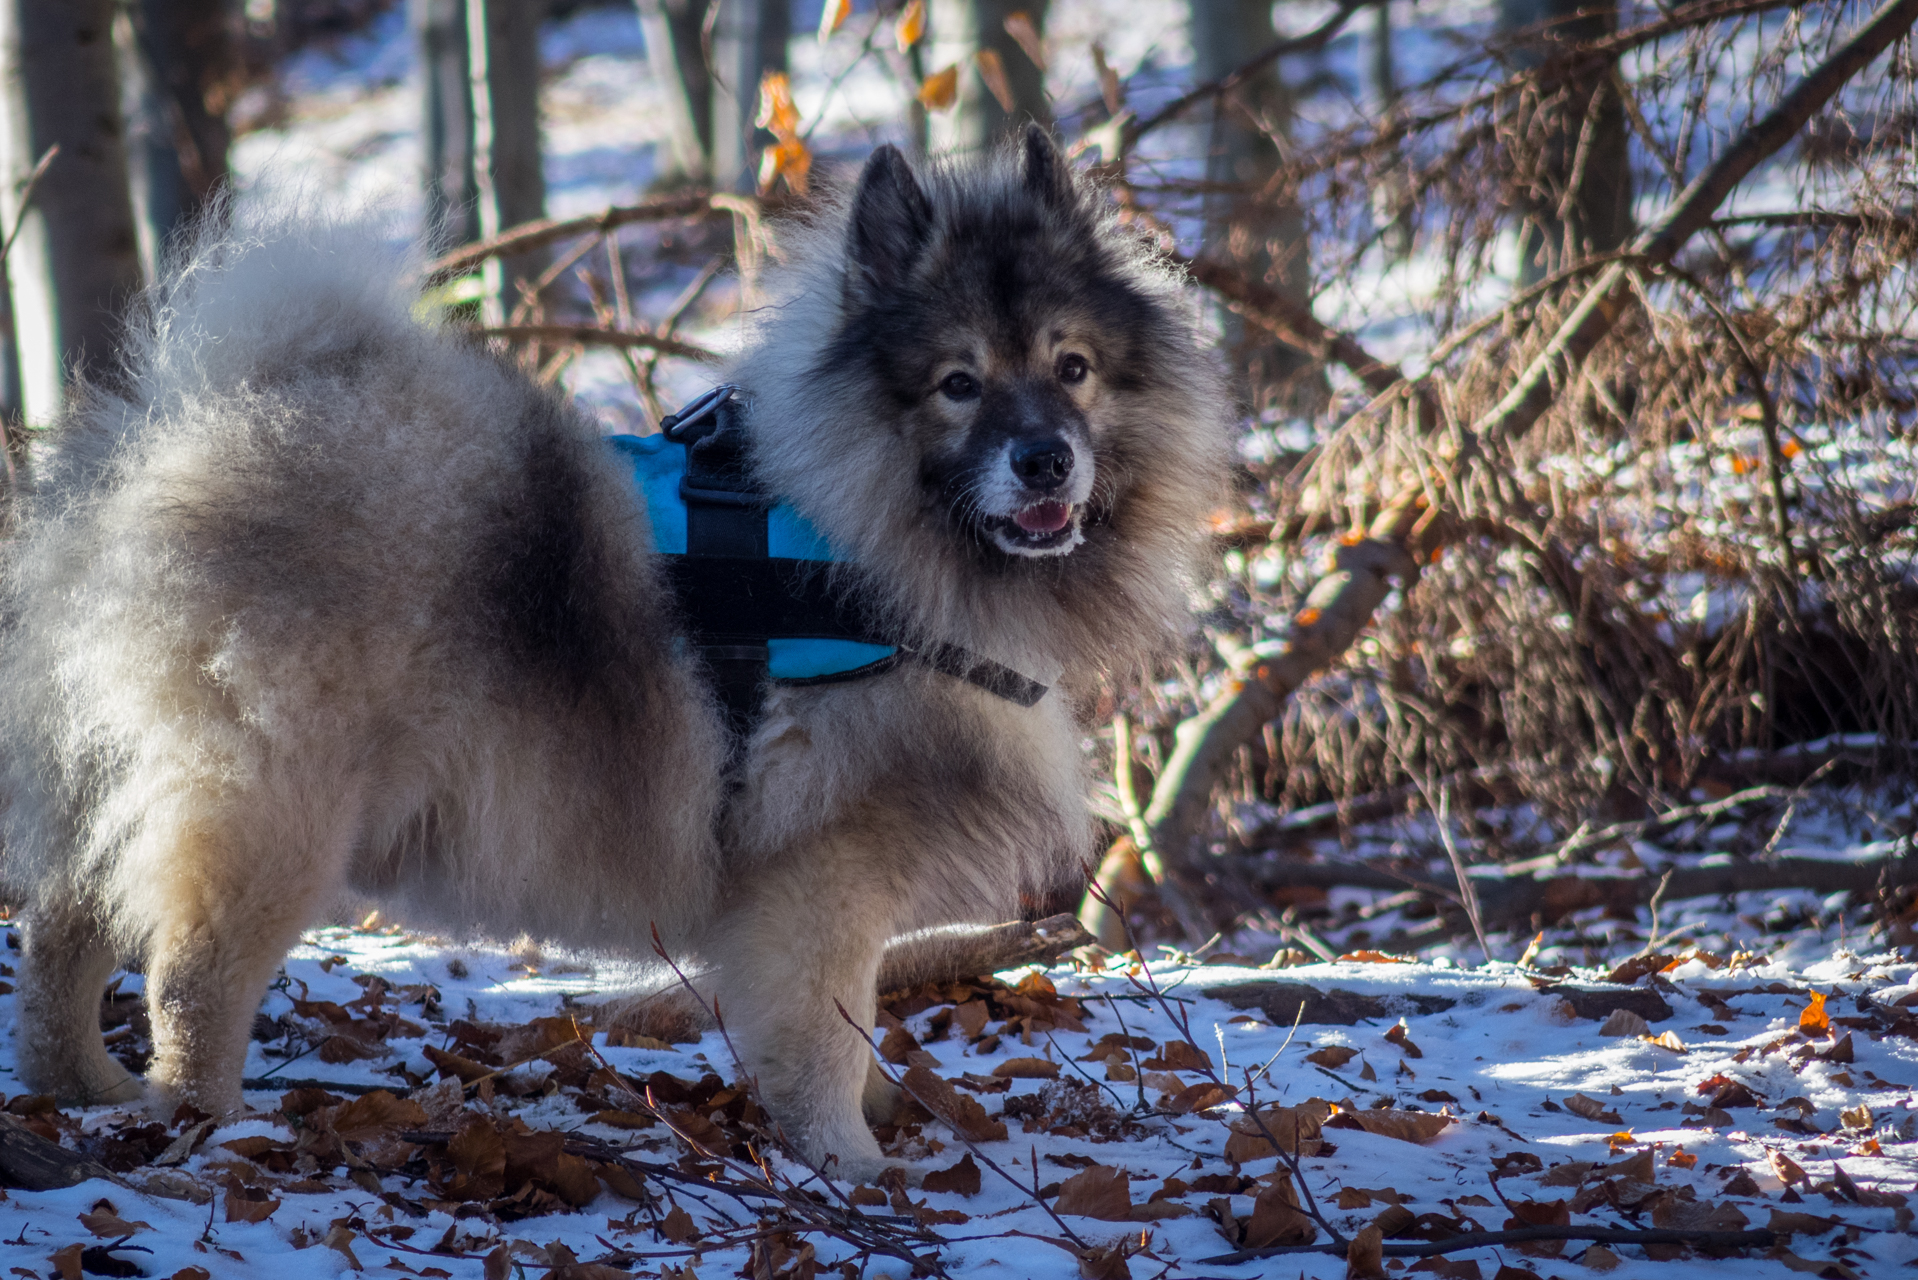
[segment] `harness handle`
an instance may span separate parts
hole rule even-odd
[[[718,413],[720,407],[732,398],[740,388],[735,384],[719,384],[702,393],[678,411],[663,418],[660,423],[660,430],[670,442],[689,446],[720,428]],[[704,430],[695,432],[693,428],[709,423]]]

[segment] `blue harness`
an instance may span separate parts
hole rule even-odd
[[[607,436],[607,444],[630,466],[693,644],[699,649],[735,736],[745,736],[758,719],[767,680],[788,684],[829,683],[877,675],[909,657],[1028,708],[1046,694],[1047,686],[952,644],[912,650],[884,633],[839,587],[831,566],[848,562],[812,524],[759,488],[748,473],[741,406],[731,385],[714,388],[663,421],[660,436]]]

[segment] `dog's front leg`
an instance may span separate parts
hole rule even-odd
[[[873,1025],[879,957],[895,926],[894,913],[903,896],[890,890],[854,841],[838,838],[816,842],[742,875],[730,894],[708,952],[717,963],[713,981],[721,1018],[746,1071],[756,1079],[762,1101],[798,1152],[836,1177],[865,1181],[877,1175],[887,1164],[863,1114],[873,1053],[865,1030]]]

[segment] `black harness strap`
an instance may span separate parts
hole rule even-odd
[[[665,557],[668,575],[694,642],[706,663],[736,743],[745,739],[760,716],[773,636],[844,640],[888,647],[1021,706],[1030,708],[1043,698],[1048,686],[953,644],[913,651],[880,633],[865,614],[835,589],[830,562],[769,557],[768,513],[773,501],[754,484],[746,468],[745,438],[734,387],[726,384],[705,393],[660,424],[668,440],[689,446],[688,465],[679,487],[686,509],[687,552]],[[824,683],[876,674],[897,662],[887,659],[847,672],[794,683]]]
[[[955,645],[940,645],[925,651],[903,650],[941,673],[963,680],[1022,707],[1031,707],[1037,704],[1049,690],[1047,686],[1003,665]]]

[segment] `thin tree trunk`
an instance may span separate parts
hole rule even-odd
[[[1625,245],[1632,237],[1632,182],[1629,161],[1629,125],[1623,105],[1603,72],[1574,81],[1565,88],[1569,103],[1558,126],[1546,137],[1539,174],[1524,207],[1528,222],[1521,236],[1520,286],[1534,284],[1578,257],[1612,251]],[[1512,60],[1520,67],[1536,66],[1568,46],[1605,38],[1617,30],[1617,8],[1610,0],[1501,0],[1498,20],[1501,33],[1513,39]]]
[[[1007,20],[1022,13],[1038,34],[1043,35],[1048,0],[933,0],[931,11],[937,45],[931,60],[934,68],[960,63],[959,106],[935,124],[931,144],[935,149],[977,154],[993,147],[1011,131],[1031,121],[1051,129],[1054,120],[1044,82],[1044,71],[1007,28]],[[1010,100],[1010,108],[993,92],[994,70]]]
[[[1384,246],[1394,259],[1401,259],[1410,253],[1413,244],[1414,218],[1408,195],[1411,184],[1402,164],[1393,167],[1378,182],[1373,191],[1374,222],[1381,230]],[[1369,91],[1381,119],[1390,119],[1398,110],[1401,94],[1395,63],[1393,41],[1392,0],[1378,0],[1374,7],[1374,29],[1368,57]]]
[[[123,60],[126,70],[131,172],[142,233],[141,249],[149,274],[155,273],[164,247],[205,210],[214,205],[229,181],[228,154],[232,140],[225,113],[239,71],[232,27],[237,15],[231,0],[140,0],[126,9],[130,36]]]
[[[703,26],[708,9],[708,0],[637,0],[650,73],[668,97],[669,154],[659,166],[660,178],[703,183],[711,171],[712,126],[712,85],[702,46]]]
[[[760,82],[767,72],[788,70],[787,48],[791,34],[790,11],[786,0],[720,0],[713,41],[714,82],[711,89],[712,171],[715,188],[752,192],[756,187],[756,156],[765,137],[755,128]]]
[[[1250,277],[1264,282],[1304,306],[1310,297],[1310,267],[1304,217],[1295,201],[1261,194],[1279,167],[1281,155],[1267,129],[1284,135],[1292,115],[1292,96],[1275,64],[1248,78],[1215,104],[1208,141],[1205,253],[1209,259],[1232,262]],[[1292,414],[1310,417],[1327,399],[1327,383],[1318,363],[1309,353],[1273,340],[1230,315],[1225,322],[1227,343],[1245,377],[1241,391],[1254,411],[1275,405]],[[1252,54],[1277,42],[1270,3],[1265,0],[1191,0],[1189,7],[1195,82],[1208,83],[1228,76]]]
[[[539,28],[546,0],[466,0],[480,234],[490,239],[509,227],[543,218],[545,205],[539,129]],[[538,276],[543,256],[528,252],[511,258],[488,258],[486,270],[488,323],[499,323],[491,313],[496,306],[500,319],[509,314],[519,299],[518,282]]]
[[[114,0],[6,0],[0,7],[0,77],[4,77],[5,181],[0,183],[0,209],[10,227],[21,215],[21,187],[40,156],[57,143],[60,153],[39,183],[22,220],[9,271],[27,417],[42,422],[60,412],[66,378],[83,367],[104,370],[114,360],[124,306],[141,285],[138,243],[130,194],[112,27]]]
[[[411,0],[411,17],[420,58],[423,153],[423,184],[426,201],[426,240],[439,252],[479,239],[479,228],[473,144],[473,122],[465,0]]]

